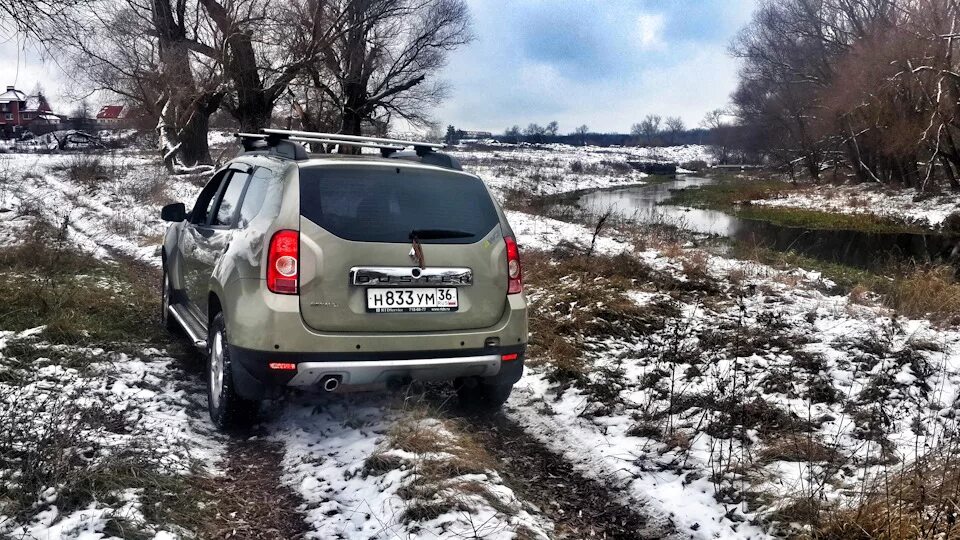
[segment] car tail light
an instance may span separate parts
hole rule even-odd
[[[275,233],[271,239],[269,247],[267,273],[266,277],[268,289],[272,292],[280,294],[298,294],[299,260],[299,232],[292,230],[282,230]]]
[[[297,365],[294,363],[274,362],[270,362],[268,365],[269,369],[273,370],[286,371],[291,371],[297,369]]]
[[[516,294],[521,293],[523,289],[522,280],[522,269],[519,256],[519,252],[517,244],[514,238],[509,236],[504,238],[506,245],[508,269],[508,294]]]
[[[502,361],[511,361],[515,360],[519,357],[519,353],[511,353],[509,354],[505,354],[501,356]]]

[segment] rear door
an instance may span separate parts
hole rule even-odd
[[[300,171],[301,226],[301,263],[300,306],[303,320],[315,330],[377,332],[458,330],[490,327],[498,321],[505,309],[507,283],[506,253],[496,209],[485,186],[476,176],[431,168],[368,164],[302,167]]]

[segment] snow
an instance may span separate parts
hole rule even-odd
[[[759,205],[809,209],[848,214],[871,214],[918,225],[932,227],[939,227],[949,215],[960,211],[960,201],[952,194],[921,196],[916,189],[911,188],[889,191],[872,184],[856,184],[844,186],[824,185],[811,186],[797,191],[792,191],[778,198],[755,200],[750,203]]]
[[[0,331],[0,366],[5,368],[0,374],[16,373],[6,363],[12,359],[3,352],[12,340],[30,340],[41,353],[27,372],[18,372],[23,378],[0,376],[0,418],[13,421],[23,444],[49,437],[75,440],[85,445],[90,467],[109,462],[116,455],[137,455],[159,473],[178,475],[188,474],[195,468],[214,470],[223,446],[208,425],[191,412],[191,395],[197,393],[197,386],[171,379],[170,374],[175,361],[156,349],[144,349],[136,356],[93,348],[49,344],[38,340],[43,327],[16,333]],[[119,494],[121,505],[115,508],[97,502],[64,515],[57,507],[58,495],[56,487],[50,485],[38,503],[40,511],[28,523],[18,523],[3,514],[4,506],[0,503],[0,535],[28,539],[101,539],[103,529],[111,518],[121,516],[135,522],[143,522],[137,492],[127,491]],[[124,429],[108,429],[82,420],[84,414],[109,415],[122,421]],[[0,482],[12,487],[19,481],[12,468],[0,468]],[[67,356],[84,358],[84,369],[64,366],[62,359]],[[170,532],[157,529],[155,538],[170,538]]]
[[[609,229],[595,239],[589,227],[510,210],[507,217],[523,251],[559,251],[569,242],[604,256],[627,252],[658,273],[692,286],[698,278],[684,270],[688,257],[702,256],[706,277],[718,283],[722,293],[709,301],[638,280],[626,297],[649,309],[671,302],[678,315],[665,317],[664,328],[640,337],[591,339],[585,356],[595,368],[615,368],[623,375],[615,406],[605,408],[591,392],[550,382],[546,367],[529,368],[507,405],[507,416],[583,473],[608,484],[613,494],[651,517],[653,524],[673,524],[682,535],[697,538],[764,538],[774,533],[762,522],[815,479],[824,500],[853,505],[849,487],[862,485],[886,472],[876,459],[877,444],[864,439],[863,425],[848,408],[885,415],[890,454],[907,464],[950,432],[960,407],[960,334],[954,329],[899,317],[879,306],[828,293],[832,285],[815,272],[798,269],[781,270],[701,250],[690,243],[668,250],[654,243],[639,251],[628,236]],[[500,503],[463,494],[464,504],[430,519],[406,521],[401,518],[413,503],[403,495],[424,478],[418,473],[425,462],[456,459],[456,450],[418,453],[395,446],[391,434],[412,417],[392,396],[379,394],[354,396],[299,394],[275,405],[261,436],[282,446],[283,482],[301,496],[311,538],[467,537],[514,538],[520,530],[536,538],[553,537],[552,523],[514,493],[494,467],[445,478],[440,494],[466,481],[480,486]],[[204,399],[201,379],[182,373],[166,352],[142,347],[126,352],[43,343],[39,329],[16,333],[0,330],[0,375],[14,368],[3,352],[11,341],[32,340],[43,351],[27,381],[13,385],[0,376],[0,416],[27,403],[25,417],[36,430],[51,418],[38,404],[67,397],[91,411],[101,407],[121,416],[129,431],[84,433],[98,448],[97,460],[127,449],[148,449],[155,466],[171,474],[188,474],[195,465],[217,472],[225,440],[213,432],[197,407]],[[35,219],[66,225],[70,242],[98,258],[124,256],[157,265],[156,248],[165,225],[158,217],[163,198],[191,202],[201,188],[184,177],[167,178],[154,159],[124,154],[101,156],[117,177],[90,187],[70,181],[62,170],[75,156],[51,154],[1,154],[0,159],[0,247],[16,243]],[[457,152],[469,172],[478,173],[501,198],[520,186],[546,195],[647,182],[646,175],[616,165],[633,159],[710,160],[708,149],[696,146],[656,149],[583,147],[501,147]],[[663,389],[646,381],[659,369],[678,374],[684,396],[719,395],[731,388],[802,421],[813,418],[812,437],[842,457],[844,468],[782,455],[759,461],[750,456],[776,446],[776,435],[748,426],[735,441],[704,429],[719,412],[688,410],[669,416],[677,444],[633,430],[646,411],[667,409]],[[117,507],[98,502],[66,514],[57,509],[57,489],[52,486],[38,514],[27,523],[14,523],[0,514],[0,534],[28,538],[102,538],[106,522],[120,511],[135,521],[142,519],[137,492],[124,492]],[[909,192],[894,195],[851,185],[830,196],[824,187],[757,204],[807,205],[839,211],[883,211],[935,225],[957,208],[955,202],[935,199],[913,202]],[[767,342],[746,351],[705,346],[708,335],[740,329],[761,336],[786,336],[797,350]],[[412,420],[452,442],[469,438],[434,413]],[[718,496],[718,489],[763,491],[770,499],[753,507]],[[830,402],[807,399],[823,380],[841,396]],[[397,467],[371,471],[367,459],[374,454],[390,457]],[[130,188],[159,179],[165,188],[158,198]],[[669,346],[698,353],[669,363],[662,352]],[[83,370],[59,359],[80,354],[91,361]],[[180,533],[151,525],[155,539],[178,538]],[[728,461],[714,482],[718,448]],[[530,278],[527,291],[535,306],[541,297]],[[804,355],[817,361],[806,370],[795,366]],[[91,279],[91,286],[113,289],[118,283]],[[921,418],[928,431],[918,435],[910,426]],[[0,468],[0,482],[15,482],[6,469]],[[494,508],[502,504],[518,511],[507,515]],[[737,466],[751,472],[737,477]]]
[[[166,224],[159,219],[161,204],[168,200],[193,201],[201,188],[181,177],[168,177],[163,168],[151,159],[119,154],[96,156],[111,178],[89,186],[79,185],[66,179],[63,169],[86,159],[75,154],[40,154],[36,155],[0,154],[0,208],[9,210],[0,214],[0,245],[14,244],[19,234],[38,216],[57,227],[66,224],[68,239],[83,250],[99,258],[108,258],[113,254],[120,254],[157,266],[161,263],[157,253]],[[159,185],[156,196],[151,197],[150,188]]]
[[[284,444],[285,481],[300,493],[306,503],[307,520],[312,526],[311,538],[424,538],[471,537],[478,532],[482,538],[512,539],[520,525],[535,538],[549,538],[550,523],[525,511],[517,498],[494,471],[448,478],[443,483],[451,489],[464,481],[480,486],[499,500],[501,507],[518,509],[515,515],[507,515],[493,508],[487,499],[463,493],[450,493],[461,504],[432,519],[423,521],[406,521],[401,518],[410,504],[399,492],[415,481],[426,461],[452,459],[448,453],[418,454],[392,448],[386,435],[400,423],[411,422],[402,411],[390,406],[391,398],[383,395],[321,396],[306,394],[287,404],[281,417],[271,422],[269,437]],[[413,420],[415,429],[436,432],[438,437],[456,441],[461,435],[450,431],[438,418],[429,416]],[[381,474],[365,471],[366,460],[377,454],[395,458],[402,463],[400,467]]]
[[[870,463],[871,444],[864,445],[862,426],[845,406],[882,407],[891,423],[887,437],[899,462],[910,463],[951,429],[953,414],[940,417],[945,408],[952,411],[960,398],[960,332],[934,327],[929,321],[895,318],[883,307],[854,305],[847,296],[830,296],[818,273],[799,270],[782,271],[758,264],[709,255],[707,273],[721,281],[733,269],[743,270],[754,293],[744,293],[737,302],[708,306],[693,300],[680,300],[680,316],[667,322],[664,332],[628,340],[599,340],[588,356],[598,366],[619,366],[624,372],[625,387],[619,398],[623,402],[612,414],[591,414],[600,404],[590,394],[549,383],[544,368],[533,368],[518,385],[509,403],[509,414],[548,446],[593,476],[628,488],[631,500],[702,538],[760,538],[769,532],[741,521],[762,518],[777,509],[777,502],[749,512],[744,505],[718,503],[709,478],[718,446],[732,441],[710,437],[700,426],[701,416],[674,418],[675,428],[693,441],[688,452],[680,452],[661,441],[626,433],[638,417],[664,399],[643,382],[645,374],[667,365],[658,353],[679,329],[683,347],[696,347],[703,333],[732,324],[764,332],[771,318],[779,319],[794,343],[804,343],[798,350],[824,358],[822,369],[812,377],[794,366],[796,354],[769,348],[741,358],[709,349],[675,368],[679,374],[703,361],[702,375],[681,378],[685,395],[714,394],[730,382],[731,372],[740,371],[745,381],[745,399],[759,398],[799,418],[834,418],[817,424],[813,438],[841,452],[853,473],[824,468],[817,468],[825,500],[851,503],[846,485],[862,485],[885,473],[882,466]],[[588,246],[592,232],[587,228],[563,223],[550,235],[551,220],[511,213],[511,222],[539,224],[533,236],[524,225],[517,229],[520,244],[550,251],[561,240]],[[768,464],[742,463],[756,468],[757,486],[774,493],[801,493],[811,471],[797,471],[798,464],[775,461]],[[846,398],[830,403],[809,403],[805,387],[819,379],[828,381]],[[656,269],[682,279],[682,264],[650,250],[633,254]],[[797,393],[766,389],[764,385],[774,373],[791,373]],[[885,402],[862,401],[885,377],[889,373],[891,393]],[[858,356],[874,361],[868,348],[875,341],[886,345],[870,370],[857,369]],[[628,293],[639,305],[648,305],[665,294],[655,289]],[[921,377],[905,359],[909,354],[930,367]],[[605,252],[631,251],[630,246],[607,239]],[[926,435],[915,434],[911,423],[917,418],[925,418]],[[734,460],[744,460],[749,453],[734,440]],[[936,343],[943,352],[917,349],[912,343]],[[772,442],[753,433],[751,446],[762,448]],[[923,388],[938,388],[935,396]],[[530,294],[536,308],[535,288]]]
[[[633,170],[628,161],[654,161],[674,163],[685,163],[693,161],[713,162],[708,146],[698,145],[663,147],[617,147],[573,146],[554,144],[537,146],[500,144],[473,148],[462,145],[450,153],[459,159],[467,171],[479,175],[493,189],[502,193],[510,189],[523,189],[537,195],[549,195],[589,189],[603,189],[647,183],[648,174]]]

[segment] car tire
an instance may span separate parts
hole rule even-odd
[[[169,308],[170,303],[173,296],[173,291],[167,269],[165,264],[163,268],[161,290],[161,311],[160,316],[164,327],[173,334],[181,336],[184,332],[177,321],[170,315]]]
[[[211,420],[218,429],[227,430],[248,427],[256,421],[259,408],[259,401],[246,399],[240,396],[235,390],[225,322],[223,314],[219,313],[214,318],[210,325],[208,341],[208,354],[206,375],[207,385],[208,408]]]
[[[512,391],[513,384],[501,385],[476,384],[470,385],[462,382],[456,385],[456,389],[460,406],[465,410],[489,414],[499,411],[502,406],[508,399]]]

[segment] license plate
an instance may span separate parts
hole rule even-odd
[[[421,312],[445,312],[458,311],[458,293],[456,288],[367,288],[367,312],[378,313]]]

